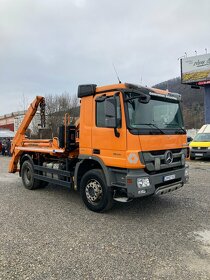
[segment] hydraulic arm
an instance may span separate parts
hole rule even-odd
[[[22,152],[19,150],[16,151],[15,147],[18,146],[20,146],[24,138],[25,140],[25,134],[28,127],[31,121],[36,113],[37,109],[40,103],[41,111],[41,125],[45,126],[45,120],[44,113],[45,101],[44,97],[40,96],[37,96],[33,102],[31,103],[19,128],[17,131],[15,136],[12,142],[11,152],[12,154],[12,158],[10,162],[9,168],[9,172],[11,173],[15,173],[17,170],[17,165],[19,157],[19,154]]]

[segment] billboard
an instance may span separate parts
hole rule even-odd
[[[205,55],[200,55],[181,59],[181,81],[182,83],[191,84],[198,84],[199,81],[200,85],[202,82],[209,83],[210,79],[210,54],[203,54]]]

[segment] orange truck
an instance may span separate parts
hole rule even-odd
[[[25,132],[39,106],[41,113],[41,124],[45,127],[45,102],[44,97],[37,96],[29,108],[13,140],[11,149],[12,155],[9,167],[9,173],[19,172],[24,186],[31,190],[44,187],[49,183],[73,188],[78,190],[85,205],[92,211],[101,212],[111,208],[114,200],[125,202],[138,197],[164,194],[176,190],[184,185],[189,180],[189,169],[185,162],[187,154],[187,142],[180,105],[181,96],[175,93],[128,83],[117,84],[99,87],[94,84],[80,85],[78,89],[78,96],[81,100],[80,109],[80,117],[78,125],[70,125],[68,116],[65,116],[64,124],[59,127],[59,136],[52,139],[29,139],[25,138]]]

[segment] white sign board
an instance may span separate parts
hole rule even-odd
[[[201,55],[190,57],[185,58],[181,60],[181,75],[182,83],[192,83],[204,81],[210,81],[210,54],[204,54],[206,55]]]

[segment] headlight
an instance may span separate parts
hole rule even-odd
[[[207,148],[210,149],[210,147]]]
[[[137,187],[139,188],[143,188],[151,186],[150,185],[150,183],[149,178],[145,177],[147,178],[137,178]]]

